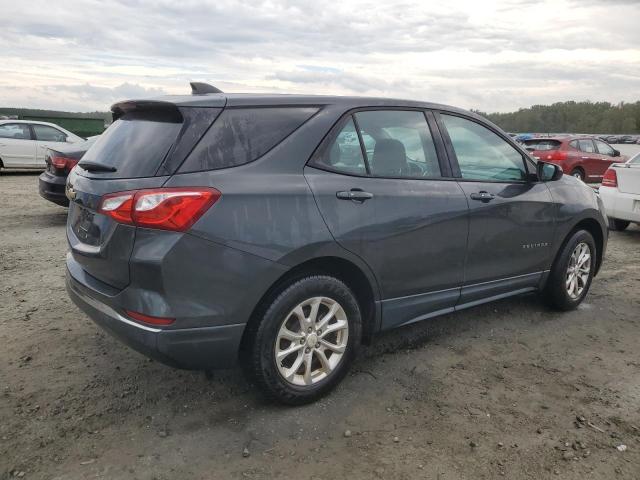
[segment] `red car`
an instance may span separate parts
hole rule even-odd
[[[601,140],[584,136],[569,136],[565,137],[549,137],[528,139],[524,141],[525,147],[538,159],[556,164],[562,167],[563,171],[588,183],[596,183],[601,181],[605,172],[612,163],[625,161],[626,157],[621,157],[620,152]]]

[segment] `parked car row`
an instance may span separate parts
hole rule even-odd
[[[615,163],[605,172],[602,184],[599,189],[599,194],[605,207],[609,223],[609,227],[613,230],[625,230],[631,222],[640,224],[640,152],[625,163]]]
[[[611,144],[640,144],[640,136],[636,135],[602,135],[598,137],[601,140]]]
[[[69,202],[65,194],[65,187],[67,178],[72,168],[75,166],[99,136],[95,136],[89,138],[84,142],[61,146],[56,148],[49,148],[45,156],[45,162],[46,166],[45,171],[39,176],[39,192],[42,197],[52,202],[62,206],[68,206]]]
[[[543,134],[529,133],[510,133],[508,134],[517,141],[521,143],[527,140],[538,138],[578,137],[591,137],[612,144],[640,144],[640,135],[602,135],[562,133],[547,133]]]
[[[44,170],[39,179],[39,192],[42,197],[55,203],[64,206],[68,206],[68,200],[65,194],[65,187],[66,179],[70,171],[95,141],[97,137],[91,137],[87,140],[55,124],[37,121],[9,119],[0,121],[0,168],[34,170]]]
[[[42,169],[46,167],[45,159],[48,148],[58,149],[71,144],[84,142],[83,138],[57,125],[45,122],[21,120],[0,120],[0,168],[21,169]]]
[[[602,140],[588,136],[560,136],[558,137],[545,137],[526,139],[522,141],[525,147],[535,157],[546,162],[550,162],[562,167],[563,171],[587,183],[600,183],[606,170],[615,162],[625,161],[627,157],[621,156],[620,152]]]

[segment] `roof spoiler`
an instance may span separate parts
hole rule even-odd
[[[212,93],[223,93],[221,90],[209,84],[201,82],[189,82],[192,90],[192,95],[200,95]]]
[[[112,116],[114,121],[126,114],[135,113],[151,116],[155,116],[159,121],[182,122],[182,116],[177,106],[171,102],[151,100],[130,100],[113,104],[111,107]]]

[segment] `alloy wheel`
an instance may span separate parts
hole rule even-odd
[[[349,331],[349,325],[346,314],[342,306],[336,301],[327,297],[312,297],[298,304],[287,316],[283,321],[278,332],[275,343],[275,360],[279,374],[288,382],[297,386],[307,386],[315,384],[328,376],[333,372],[343,359],[347,346]]]
[[[575,248],[569,260],[566,275],[566,290],[570,298],[574,300],[580,297],[586,287],[590,275],[591,267],[591,260],[592,260],[590,247],[585,243],[581,241]]]

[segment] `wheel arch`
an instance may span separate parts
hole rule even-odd
[[[342,281],[353,291],[361,310],[363,328],[362,343],[369,344],[373,335],[377,331],[380,317],[377,289],[363,269],[350,260],[337,256],[323,256],[307,260],[294,266],[284,273],[270,286],[257,303],[250,316],[241,341],[241,351],[247,347],[247,342],[255,330],[270,302],[282,291],[297,280],[309,275],[320,274],[332,276]]]
[[[601,266],[603,258],[603,253],[605,242],[605,234],[600,223],[594,218],[590,217],[586,217],[575,223],[568,231],[564,237],[562,242],[556,252],[551,267],[555,264],[564,247],[573,234],[579,230],[586,230],[592,235],[596,244],[596,267],[594,276],[597,274]]]

